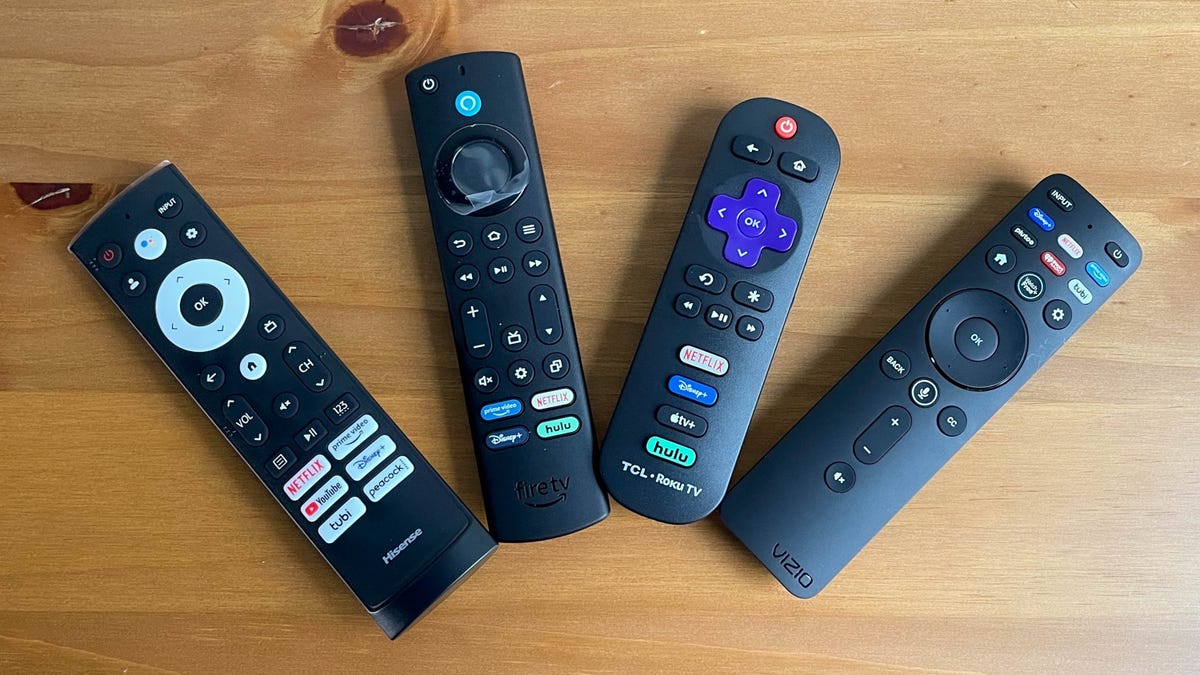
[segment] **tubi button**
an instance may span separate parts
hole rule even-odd
[[[255,353],[249,353],[242,358],[239,365],[239,371],[243,378],[250,381],[256,381],[265,375],[267,368],[267,363],[265,359],[261,354]]]
[[[676,312],[680,315],[686,318],[694,318],[700,314],[702,304],[699,298],[689,293],[680,293],[676,298],[674,306]]]
[[[865,464],[873,464],[879,462],[902,437],[910,430],[912,421],[911,414],[902,406],[890,406],[864,430],[855,441],[853,452],[856,459]]]
[[[485,442],[489,450],[500,450],[520,446],[528,442],[529,438],[529,430],[523,426],[517,426],[497,431],[491,432],[485,437]]]
[[[837,493],[844,493],[849,491],[855,485],[855,473],[853,468],[848,464],[844,462],[835,462],[828,466],[825,472],[825,481],[829,489]]]
[[[1048,232],[1053,230],[1055,226],[1055,221],[1046,213],[1041,209],[1037,207],[1031,207],[1028,212],[1029,219],[1036,224],[1043,230]]]
[[[457,95],[455,99],[455,107],[458,112],[465,117],[472,117],[478,114],[481,108],[481,101],[478,94],[471,90],[464,90]]]
[[[122,250],[119,245],[110,242],[102,245],[98,250],[96,256],[97,261],[102,268],[109,269],[114,268],[120,264],[122,257]]]
[[[1072,312],[1069,304],[1060,299],[1054,299],[1047,303],[1043,310],[1043,318],[1048,327],[1055,330],[1061,330],[1067,327],[1070,323],[1072,316]]]
[[[180,212],[182,208],[182,201],[178,196],[172,193],[165,193],[156,197],[155,204],[155,209],[158,215],[164,218],[169,219],[176,217]]]
[[[1107,287],[1110,283],[1110,277],[1106,271],[1096,262],[1092,261],[1087,263],[1085,268],[1090,277],[1094,280],[1097,285],[1101,287]]]
[[[1011,271],[1015,267],[1016,261],[1015,253],[1010,247],[1003,245],[997,245],[990,248],[986,255],[986,262],[989,268],[994,272],[1000,274],[1005,274]]]
[[[669,405],[661,405],[656,412],[656,420],[664,426],[676,430],[694,437],[701,437],[706,433],[708,424],[705,418]]]
[[[672,375],[667,382],[667,388],[670,393],[705,406],[712,406],[717,402],[718,394],[715,388],[679,375]]]
[[[685,468],[693,466],[697,456],[693,449],[657,436],[652,436],[647,439],[645,446],[646,453]]]
[[[161,231],[153,228],[147,228],[138,233],[134,240],[134,249],[136,254],[141,258],[147,260],[154,260],[158,258],[165,252],[166,246],[166,237]]]
[[[938,389],[936,383],[927,378],[921,378],[913,382],[910,388],[910,399],[917,405],[924,408],[932,406],[936,401],[938,397]]]
[[[960,435],[965,431],[967,419],[965,413],[962,409],[955,406],[947,406],[938,413],[937,422],[939,430],[946,436],[953,437]]]
[[[902,350],[890,350],[883,355],[880,365],[883,374],[889,378],[895,380],[903,379],[908,373],[910,366],[910,361],[908,356]]]
[[[734,155],[757,164],[767,164],[772,156],[773,150],[766,142],[751,136],[740,135],[735,137],[732,142],[731,149]]]
[[[1050,251],[1043,251],[1040,256],[1042,263],[1056,276],[1064,276],[1067,270],[1065,264],[1055,254]]]
[[[332,544],[364,514],[366,509],[362,501],[357,497],[353,497],[348,500],[319,527],[318,531],[323,541],[328,544]]]
[[[580,420],[575,416],[570,415],[543,421],[538,424],[536,428],[536,432],[539,438],[546,439],[550,439],[558,437],[571,435],[578,432],[581,427]]]
[[[1092,302],[1093,296],[1090,290],[1078,279],[1072,278],[1068,284],[1068,288],[1072,293],[1082,304],[1086,305]]]
[[[146,286],[146,278],[142,273],[134,271],[125,275],[122,282],[122,290],[125,295],[132,297],[136,297],[140,296],[144,293]]]
[[[1110,241],[1105,246],[1105,251],[1117,266],[1123,268],[1128,265],[1128,256],[1118,244]]]
[[[203,243],[206,238],[206,227],[201,223],[192,221],[187,223],[179,232],[180,239],[183,244],[189,247],[196,247]]]
[[[791,116],[781,116],[775,121],[774,128],[776,134],[780,139],[788,140],[794,137],[797,131],[797,123]]]
[[[1041,297],[1044,291],[1044,282],[1042,278],[1035,273],[1029,272],[1021,275],[1016,282],[1016,290],[1021,298],[1028,301],[1034,301]]]

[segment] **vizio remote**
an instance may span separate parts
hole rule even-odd
[[[393,639],[472,572],[497,547],[494,540],[172,164],[164,162],[134,182],[98,212],[71,242],[69,249],[78,258],[383,629]]]
[[[720,123],[600,452],[600,473],[613,498],[633,511],[656,520],[679,524],[693,522],[713,512],[723,497],[840,166],[840,150],[834,133],[818,115],[783,101],[761,98],[737,104]]]
[[[732,488],[720,511],[724,522],[792,594],[806,599],[818,593],[965,443],[1131,275],[1141,261],[1141,249],[1130,233],[1088,192],[1067,175],[1053,175],[1043,180],[990,232]]]
[[[519,59],[510,53],[478,52],[448,57],[415,69],[406,76],[407,91],[469,416],[489,527],[496,539],[512,542],[540,540],[565,535],[596,523],[608,516],[609,505],[595,473],[595,437],[579,352]]]

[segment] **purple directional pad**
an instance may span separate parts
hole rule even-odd
[[[798,222],[776,211],[781,194],[779,186],[765,180],[756,178],[747,182],[740,197],[718,194],[712,199],[707,216],[707,224],[727,235],[724,256],[729,262],[749,269],[757,264],[764,248],[786,253],[792,247],[799,232]]]

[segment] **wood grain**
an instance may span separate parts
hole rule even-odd
[[[394,51],[362,59],[333,47],[342,4],[269,0],[82,2],[7,0],[0,9],[0,181],[94,183],[88,202],[47,211],[29,207],[0,183],[0,426],[7,435],[0,509],[0,671],[583,671],[587,672],[925,670],[970,671],[1183,671],[1200,669],[1200,462],[1200,349],[1200,6],[1192,2],[668,2],[392,1],[410,34]],[[604,524],[562,540],[504,547],[471,579],[400,641],[388,642],[65,250],[68,239],[114,190],[165,157],[173,159],[477,514],[482,509],[415,152],[400,76],[437,55],[501,48],[522,54],[598,426],[606,426],[716,123],[733,103],[760,94],[792,100],[824,116],[840,136],[844,164],[740,461],[742,474],[1036,181],[1055,170],[1073,174],[1131,228],[1146,250],[1143,268],[814,601],[795,601],[712,519],[685,528],[659,525],[618,508]]]

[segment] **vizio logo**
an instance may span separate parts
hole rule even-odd
[[[553,477],[548,480],[533,482],[517,481],[514,488],[518,500],[527,506],[538,508],[550,507],[566,499],[570,480],[569,476],[562,478]]]
[[[772,555],[782,566],[788,576],[795,578],[802,587],[807,588],[812,584],[813,580],[810,574],[805,571],[798,560],[785,548],[781,548],[781,544],[777,543],[773,545]]]

